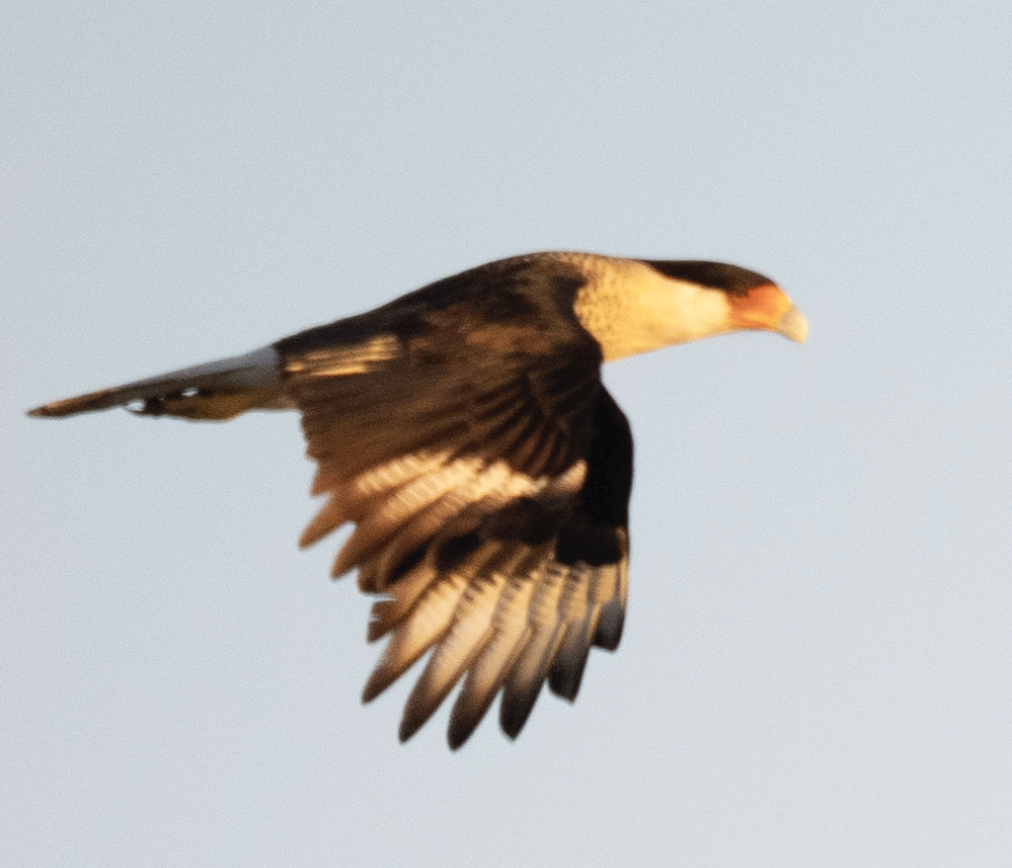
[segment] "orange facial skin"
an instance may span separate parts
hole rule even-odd
[[[758,329],[777,331],[782,318],[794,306],[787,295],[776,285],[771,283],[756,286],[743,295],[728,295],[731,308],[731,322],[735,328],[746,329]]]

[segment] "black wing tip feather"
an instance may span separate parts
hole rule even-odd
[[[470,739],[485,716],[486,708],[480,714],[463,717],[456,714],[451,715],[451,719],[446,732],[448,746],[453,751],[457,751]],[[405,743],[413,737],[428,721],[432,714],[427,715],[423,718],[418,718],[405,714],[398,728],[398,739],[401,744]]]
[[[608,651],[614,651],[618,648],[623,634],[625,615],[625,608],[619,600],[614,600],[603,607],[593,640],[593,645]]]
[[[553,664],[548,680],[550,690],[556,695],[571,703],[576,699],[580,688],[589,653],[589,646],[587,652],[582,654],[579,659],[571,661],[557,661]]]
[[[451,750],[456,751],[467,741],[477,728],[484,716],[484,712],[472,718],[458,719],[456,715],[452,715],[447,731],[447,741]],[[404,743],[411,739],[427,722],[436,709],[434,708],[428,713],[421,717],[411,716],[406,713],[399,726],[398,737],[400,743]]]
[[[458,723],[452,720],[447,731],[447,740],[449,748],[453,751],[459,750],[469,739],[474,732],[480,722],[480,718],[472,722]]]
[[[517,738],[528,720],[539,696],[545,679],[541,677],[533,680],[522,688],[518,690],[507,689],[503,694],[500,709],[500,726],[504,733],[513,741]]]
[[[374,700],[392,684],[396,677],[377,677],[377,672],[375,669],[363,689],[361,700],[363,704],[367,704]]]
[[[400,743],[406,743],[420,728],[422,723],[414,724],[405,719],[401,723],[398,730],[398,739]]]
[[[451,712],[447,733],[447,740],[451,750],[458,750],[471,736],[484,718],[499,689],[492,690],[481,696],[477,702],[464,700],[468,696],[467,683],[459,695]]]

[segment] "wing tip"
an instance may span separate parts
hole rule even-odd
[[[553,666],[549,676],[549,688],[553,694],[571,703],[575,702],[579,692],[587,660],[585,655],[582,662],[571,665]]]
[[[623,633],[625,617],[625,607],[621,599],[615,598],[603,607],[593,638],[593,645],[608,651],[615,651],[619,646]]]
[[[412,714],[407,708],[398,729],[398,738],[401,743],[407,742],[428,720],[433,710],[428,713]]]
[[[451,751],[457,751],[465,744],[473,733],[477,725],[478,721],[474,721],[458,722],[451,719],[447,732],[447,742]]]
[[[502,730],[511,740],[515,740],[520,734],[531,714],[541,690],[543,678],[537,680],[534,685],[529,685],[519,694],[505,692],[502,699],[500,709],[500,726]]]
[[[366,683],[362,691],[361,700],[363,704],[367,704],[375,699],[389,687],[396,679],[400,673],[394,674],[390,672],[385,668],[378,666],[372,673]]]

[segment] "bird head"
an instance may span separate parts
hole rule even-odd
[[[776,332],[800,343],[806,341],[808,322],[783,291],[770,279],[760,273],[725,263],[690,260],[668,261],[640,260],[620,260],[597,258],[583,265],[589,280],[577,298],[576,312],[580,320],[601,345],[604,359],[608,361],[668,346],[747,329]]]

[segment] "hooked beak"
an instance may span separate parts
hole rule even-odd
[[[797,307],[792,304],[776,324],[773,330],[782,335],[798,343],[804,343],[808,335],[808,321]]]

